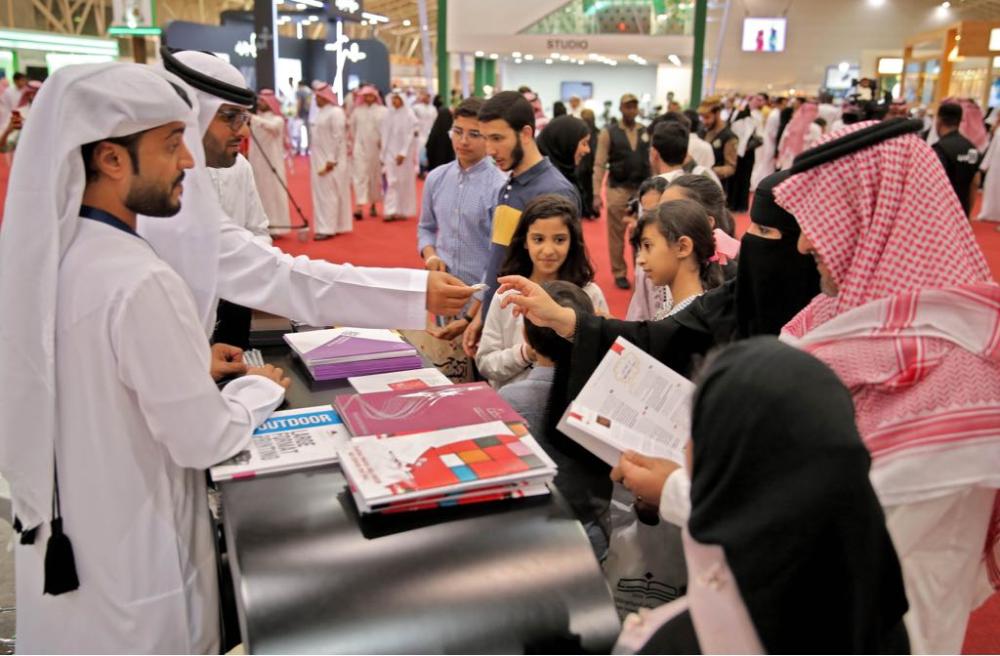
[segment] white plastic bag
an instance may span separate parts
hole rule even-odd
[[[603,564],[605,575],[614,597],[617,609],[621,618],[642,608],[654,608],[683,596],[687,587],[687,574],[681,537],[681,529],[660,519],[656,525],[649,525],[641,521],[633,508],[634,496],[620,484],[615,484],[610,507],[610,535],[608,555]]]

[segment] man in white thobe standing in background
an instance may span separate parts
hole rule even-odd
[[[64,67],[49,77],[23,134],[24,150],[13,166],[0,237],[0,420],[0,470],[11,485],[15,525],[22,536],[15,547],[18,650],[27,653],[218,653],[220,647],[218,582],[213,528],[208,511],[205,469],[247,447],[253,430],[282,401],[288,382],[273,366],[254,370],[219,391],[209,374],[209,349],[189,287],[135,231],[138,212],[168,223],[180,208],[183,181],[202,154],[187,94],[146,65],[116,63]],[[13,272],[32,270],[31,286]],[[71,131],[52,127],[73,124]]]
[[[287,175],[285,163],[286,141],[286,121],[281,110],[281,105],[273,90],[263,88],[258,95],[258,112],[251,117],[250,129],[252,135],[248,156],[261,202],[268,221],[268,229],[273,236],[287,233],[291,225],[289,214],[289,202],[287,192]]]
[[[343,109],[337,105],[337,99],[330,85],[325,82],[314,82],[313,88],[318,110],[311,135],[313,140],[310,151],[312,192],[315,223],[315,240],[320,241],[331,238],[335,235],[352,231],[353,223],[351,212],[350,165],[347,155],[347,119]]]
[[[416,163],[417,141],[419,134],[419,122],[412,110],[406,106],[402,97],[397,91],[390,95],[391,106],[383,121],[381,137],[381,158],[387,181],[385,202],[384,203],[385,221],[402,220],[409,216],[415,216],[417,208],[416,187]]]
[[[418,171],[423,172],[426,167],[426,146],[428,137],[438,115],[437,109],[431,103],[431,96],[427,91],[421,91],[417,99],[413,104],[412,109],[417,118],[419,126],[419,134],[417,146],[418,154]]]
[[[356,205],[353,217],[357,220],[362,220],[366,206],[370,208],[370,216],[377,216],[376,202],[382,199],[382,170],[380,161],[381,141],[381,126],[387,110],[379,101],[378,92],[373,86],[364,86],[356,91],[355,97],[361,99],[361,103],[355,105],[350,114],[349,124],[352,141],[353,173],[353,183]]]

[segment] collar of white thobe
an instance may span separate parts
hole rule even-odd
[[[135,230],[125,222],[112,214],[103,210],[86,205],[81,205],[79,213],[80,217],[96,221],[127,233],[135,237],[139,237]]]

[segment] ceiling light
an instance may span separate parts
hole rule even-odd
[[[514,61],[517,64],[521,64],[523,60],[520,58],[515,58]]]
[[[550,54],[550,58],[555,59],[559,58],[560,56],[561,55],[557,52],[551,52]]]
[[[530,54],[528,54],[524,56],[524,59],[528,61],[533,61],[534,59],[534,55]]]
[[[839,73],[840,72],[844,74],[848,73],[848,72],[850,68],[850,64],[846,61],[842,61],[838,66]]]
[[[476,57],[483,58],[485,55],[484,51],[479,50],[474,53]]]
[[[582,60],[578,60],[578,65],[583,65],[586,63]]]
[[[518,51],[514,51],[512,54],[512,57],[517,58],[518,58],[522,57],[522,53]]]
[[[371,24],[380,23],[389,23],[389,18],[383,15],[370,12],[362,12],[362,17],[368,20]]]
[[[409,19],[405,19],[401,22],[404,27],[408,27],[412,25],[412,21]]]
[[[548,58],[545,60],[545,64],[551,64],[553,63],[552,59]]]
[[[491,53],[489,57],[492,60],[497,60],[499,56],[498,55],[497,53]]]
[[[678,67],[682,66],[682,62],[680,58],[675,54],[668,55],[668,60],[673,64]]]
[[[367,20],[364,20],[360,21],[360,23],[362,26],[366,26],[368,25],[368,21]]]
[[[872,7],[877,8],[884,6],[885,2],[885,0],[868,0],[868,4]]]

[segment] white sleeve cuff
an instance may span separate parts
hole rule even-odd
[[[259,375],[247,375],[235,379],[227,384],[222,390],[222,394],[227,400],[231,400],[243,406],[250,414],[252,426],[254,429],[266,420],[284,399],[285,389],[274,381]]]
[[[661,492],[659,511],[661,518],[667,522],[682,527],[686,525],[690,514],[690,489],[691,483],[689,474],[685,468],[681,467],[669,475]]]

